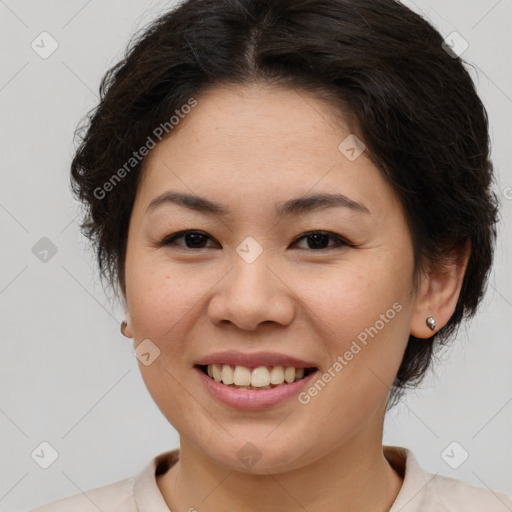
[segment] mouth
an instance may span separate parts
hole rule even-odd
[[[257,390],[266,390],[286,386],[303,379],[319,370],[315,367],[306,368],[289,366],[259,366],[254,368],[238,365],[223,364],[215,363],[217,364],[199,365],[195,365],[199,370],[212,380],[218,383],[234,389]]]

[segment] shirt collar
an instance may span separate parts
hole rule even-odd
[[[406,448],[394,446],[383,446],[383,452],[385,457],[393,468],[402,476],[403,482],[399,492],[389,512],[410,512],[419,511],[426,512],[423,490],[436,475],[425,472],[420,466],[417,460],[411,451]]]
[[[422,470],[412,452],[406,448],[394,446],[383,446],[383,454],[393,468],[403,477],[402,487],[389,512],[411,512],[421,509],[422,501],[422,491],[435,475],[429,475]],[[161,493],[156,480],[156,476],[166,472],[179,458],[179,448],[160,454],[152,459],[135,478],[134,485],[134,496],[139,512],[170,512]]]
[[[156,476],[166,472],[170,467],[176,463],[179,458],[179,449],[175,449],[161,454],[152,459],[135,478],[134,485],[134,497],[137,507],[140,512],[170,512],[161,493],[156,480]]]

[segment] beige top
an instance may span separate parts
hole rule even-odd
[[[433,474],[422,470],[411,451],[403,447],[384,446],[384,455],[391,465],[404,479],[401,489],[389,512],[512,512],[512,498],[500,493],[466,484],[458,480]],[[51,503],[30,511],[35,512],[104,512],[171,512],[167,506],[158,487],[155,476],[166,472],[179,458],[179,450],[173,450],[159,455],[152,459],[137,476],[87,491],[87,496],[80,494]]]

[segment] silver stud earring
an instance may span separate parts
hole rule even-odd
[[[435,331],[437,328],[437,324],[436,320],[432,317],[428,317],[426,321],[427,326],[433,331]]]

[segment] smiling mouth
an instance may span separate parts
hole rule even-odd
[[[260,366],[252,369],[241,365],[213,364],[208,365],[196,365],[200,370],[211,379],[219,383],[232,388],[251,390],[260,390],[271,389],[280,386],[284,386],[299,381],[317,371],[317,368],[300,368],[280,366]]]

